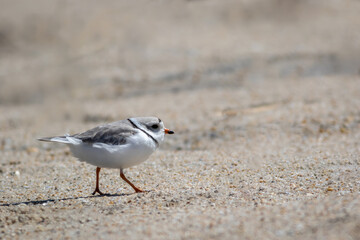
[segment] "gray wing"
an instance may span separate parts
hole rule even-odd
[[[127,138],[137,133],[137,130],[132,127],[130,123],[126,120],[116,122],[96,127],[85,132],[73,135],[71,136],[82,140],[82,141],[86,143],[103,143],[111,145],[121,145],[126,144]]]

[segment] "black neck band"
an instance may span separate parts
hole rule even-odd
[[[138,129],[142,131],[143,132],[154,141],[157,147],[159,146],[159,144],[157,140],[152,136],[144,130],[138,127],[131,119],[127,119],[132,125],[133,127]]]

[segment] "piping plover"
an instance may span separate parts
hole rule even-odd
[[[125,181],[137,192],[142,192],[142,190],[133,185],[124,175],[123,169],[139,164],[145,161],[159,146],[163,142],[165,134],[173,134],[174,132],[165,128],[163,123],[158,117],[136,117],[99,126],[82,133],[72,135],[68,135],[53,137],[40,138],[39,141],[56,142],[63,143],[68,145],[73,155],[80,160],[96,166],[96,187],[94,193],[104,194],[99,189],[99,175],[101,168],[116,168],[120,169],[120,176]]]

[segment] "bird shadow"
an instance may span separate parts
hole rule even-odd
[[[12,206],[16,206],[21,204],[30,205],[37,205],[44,204],[52,202],[64,201],[82,199],[100,198],[109,197],[116,197],[129,196],[137,193],[123,193],[121,194],[110,194],[96,195],[86,196],[74,197],[62,198],[54,199],[36,200],[25,201],[21,202],[5,203],[0,204],[0,207]],[[143,192],[147,192],[149,191],[145,191]]]

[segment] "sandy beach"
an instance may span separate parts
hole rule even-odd
[[[43,0],[14,2],[1,0],[0,16],[0,239],[328,239],[360,239],[360,29],[360,2],[355,0],[335,1],[289,1],[282,0],[260,1],[159,1],[79,1],[75,3]],[[100,186],[107,196],[91,195],[95,187],[95,167],[74,159],[66,145],[38,142],[39,137],[78,133],[104,123],[127,118],[134,116],[157,116],[176,134],[167,136],[164,143],[145,163],[125,170],[126,176],[137,186],[147,192],[137,193],[121,179],[117,169],[105,169],[101,171]]]

